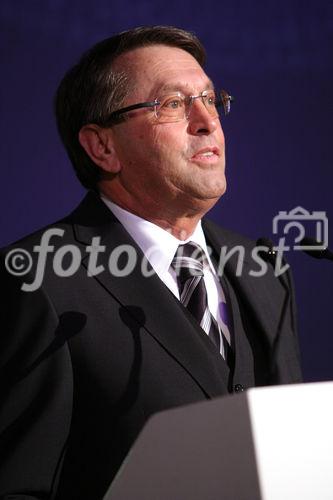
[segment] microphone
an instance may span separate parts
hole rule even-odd
[[[300,242],[301,247],[302,246],[310,246],[314,248],[310,249],[302,248],[304,252],[312,257],[319,259],[323,259],[332,260],[333,262],[333,253],[328,247],[322,248],[324,244],[320,242],[313,238],[308,237],[304,237]],[[315,248],[315,247],[319,247],[320,248]]]
[[[289,273],[283,273],[278,275],[278,278],[285,292],[284,298],[278,324],[270,354],[269,361],[268,384],[271,385],[280,384],[280,379],[276,364],[279,346],[281,339],[281,334],[286,318],[286,313],[288,308],[291,303],[290,295],[291,285]],[[274,249],[273,242],[267,238],[259,238],[256,243],[256,246],[262,246],[267,247],[267,251],[263,250],[258,252],[259,256],[266,262],[270,263],[275,270],[275,268],[277,257],[277,253]],[[294,331],[294,322],[292,316],[292,328]]]
[[[275,266],[277,254],[275,250],[274,249],[273,244],[271,240],[267,238],[259,238],[256,243],[256,246],[262,246],[267,247],[267,252],[263,250],[259,251],[258,253],[261,258],[265,261],[271,263],[274,268]]]

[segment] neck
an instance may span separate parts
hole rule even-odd
[[[157,225],[167,231],[179,240],[183,241],[189,238],[194,232],[201,218],[202,217],[180,217],[176,219],[169,219],[156,217],[152,217],[146,216],[145,219]]]
[[[158,226],[167,231],[179,240],[183,241],[187,239],[192,235],[201,219],[210,208],[210,206],[204,210],[202,206],[188,209],[189,208],[184,207],[176,213],[173,206],[162,206],[157,203],[152,207],[150,203],[146,205],[129,203],[129,200],[125,200],[114,196],[111,197],[107,191],[101,189],[100,192],[108,199],[122,208]]]

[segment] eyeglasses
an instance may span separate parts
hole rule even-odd
[[[167,122],[176,122],[188,119],[191,111],[192,105],[195,99],[201,99],[207,111],[213,118],[217,118],[221,112],[227,116],[230,112],[231,103],[235,99],[224,90],[217,93],[213,90],[206,90],[196,96],[186,96],[180,92],[176,92],[172,94],[165,95],[150,102],[146,102],[134,104],[127,107],[122,108],[111,113],[106,120],[105,125],[110,125],[118,123],[122,115],[134,110],[144,108],[154,108],[154,113],[158,122],[166,123]]]

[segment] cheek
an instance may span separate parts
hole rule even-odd
[[[177,127],[177,122],[172,124],[163,124],[157,129],[153,139],[153,146],[155,150],[159,152],[160,156],[163,156],[165,159],[170,158],[177,156],[183,156],[186,152],[186,147],[187,141],[186,136],[186,132],[183,128]]]
[[[129,130],[126,134],[122,134],[118,139],[118,144],[117,153],[121,163],[124,165],[130,165],[134,164],[144,157],[149,154],[149,145],[151,140],[148,136],[143,130],[137,131],[133,131]]]
[[[224,134],[220,120],[218,123],[218,126],[216,130],[217,138],[220,143],[223,144],[225,143],[225,139]]]
[[[157,125],[147,124],[141,124],[140,128],[127,129],[127,133],[122,134],[119,138],[119,146],[118,155],[122,163],[129,165],[137,163],[144,164],[155,163],[162,163],[167,164],[171,162],[175,159],[180,160],[180,158],[186,156],[186,130],[182,124],[172,123],[170,124]]]

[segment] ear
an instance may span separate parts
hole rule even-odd
[[[113,141],[113,137],[111,129],[102,128],[94,124],[89,124],[84,126],[83,126],[79,132],[78,138],[81,145],[93,162],[99,166],[105,171],[114,174],[120,171],[121,165],[114,148]]]

